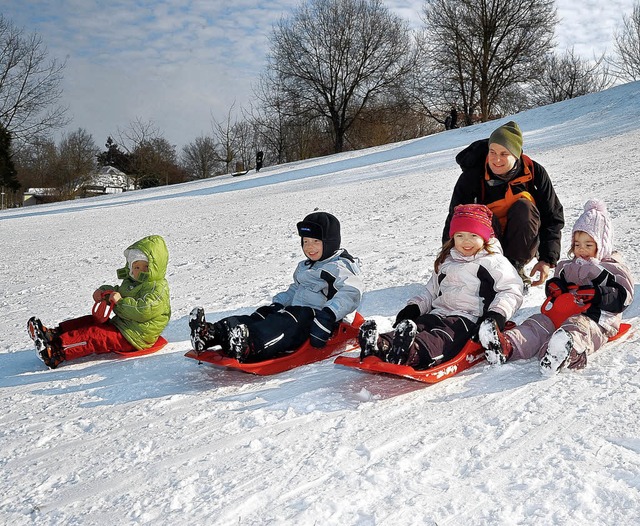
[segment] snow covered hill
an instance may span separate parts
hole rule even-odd
[[[586,370],[542,379],[535,361],[513,362],[501,367],[478,366],[437,386],[352,371],[327,361],[271,377],[255,377],[199,364],[182,356],[189,349],[187,315],[193,306],[203,305],[209,320],[250,311],[289,284],[295,264],[302,256],[294,224],[316,208],[334,213],[342,222],[344,247],[362,259],[368,289],[360,311],[385,325],[430,276],[450,195],[459,171],[453,156],[470,141],[488,136],[500,121],[392,145],[275,167],[238,178],[228,176],[176,186],[1,212],[0,371],[0,468],[0,523],[16,525],[210,524],[215,525],[631,525],[640,518],[640,349],[637,342],[638,301],[624,315],[636,328],[630,337],[593,355]],[[588,197],[606,200],[616,227],[616,244],[636,276],[640,276],[639,225],[640,83],[634,83],[514,116],[524,131],[526,152],[546,167],[566,210],[563,253],[570,230]],[[169,248],[173,317],[164,334],[170,344],[158,354],[134,359],[92,357],[49,371],[36,358],[24,327],[31,314],[50,324],[89,312],[93,289],[104,283],[116,282],[115,269],[123,264],[122,249],[149,233],[164,235]],[[539,287],[526,296],[518,321],[537,310],[544,296]]]

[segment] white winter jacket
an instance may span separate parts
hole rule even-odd
[[[274,296],[272,301],[286,306],[307,306],[316,309],[327,307],[335,314],[336,320],[340,320],[357,309],[360,304],[364,288],[360,275],[359,260],[350,256],[344,249],[340,249],[327,259],[311,263],[310,260],[301,261],[294,272],[294,281],[287,290]]]
[[[499,313],[508,321],[523,303],[523,283],[517,272],[502,252],[501,244],[493,237],[490,244],[491,254],[484,249],[472,256],[464,256],[454,248],[440,267],[439,272],[433,273],[427,284],[425,293],[409,300],[409,304],[413,303],[419,306],[421,314],[431,313],[441,316],[462,316],[475,323],[481,317],[489,311]]]

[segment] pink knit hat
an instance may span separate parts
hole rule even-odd
[[[585,232],[594,239],[597,245],[597,259],[601,260],[605,258],[610,257],[613,250],[613,226],[605,204],[603,201],[596,199],[589,199],[584,206],[584,211],[573,226],[572,235],[572,241],[576,231],[580,231]]]
[[[490,238],[494,236],[494,232],[492,226],[492,220],[493,214],[489,208],[484,205],[476,204],[463,204],[455,207],[450,225],[449,236],[453,237],[456,232],[470,232],[479,235],[487,243]]]

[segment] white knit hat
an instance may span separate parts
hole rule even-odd
[[[133,277],[132,270],[132,266],[135,261],[143,261],[148,263],[148,258],[146,254],[138,249],[132,248],[125,250],[125,255],[129,268],[130,275]]]
[[[597,245],[597,259],[601,260],[605,258],[610,257],[613,250],[613,226],[605,204],[603,201],[596,199],[589,199],[584,206],[584,211],[573,226],[572,235],[572,240],[576,231],[580,231],[585,232],[593,238]]]

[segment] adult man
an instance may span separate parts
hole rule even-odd
[[[494,230],[503,248],[504,254],[518,271],[526,286],[531,284],[537,286],[545,282],[559,258],[561,245],[561,231],[564,225],[563,207],[556,194],[545,168],[522,153],[523,140],[522,133],[517,123],[510,121],[493,131],[489,139],[475,141],[456,156],[456,162],[461,166],[462,172],[454,188],[443,233],[443,242],[448,239],[449,225],[456,205],[476,203],[488,206],[494,214]],[[527,276],[524,270],[524,266],[536,256],[538,260]],[[531,279],[537,272],[539,277],[532,284]]]

